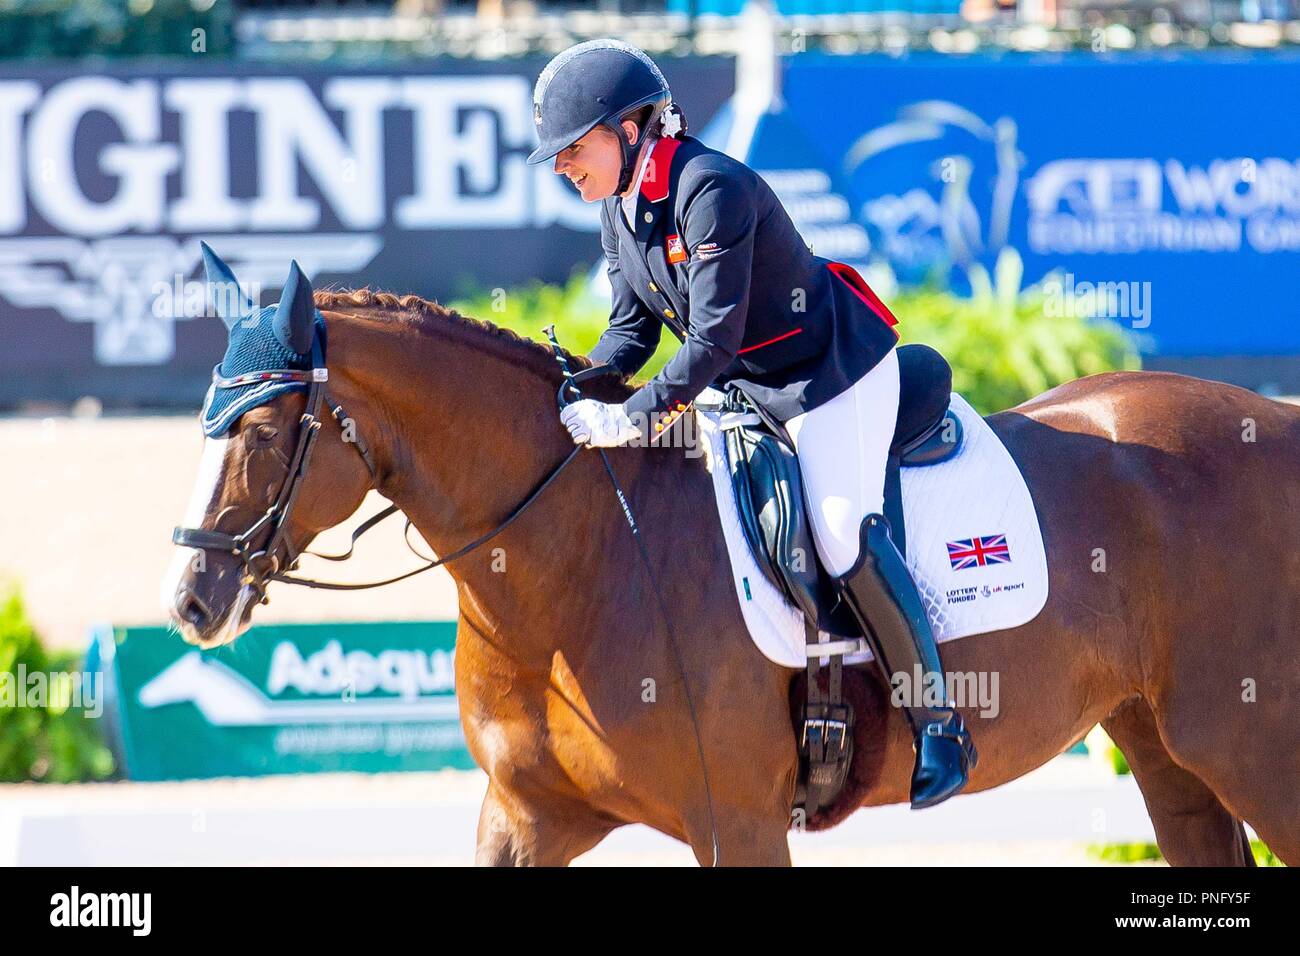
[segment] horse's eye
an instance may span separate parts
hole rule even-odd
[[[257,426],[255,433],[256,441],[260,444],[266,444],[272,442],[278,434],[278,429],[272,425],[266,424],[262,424]]]

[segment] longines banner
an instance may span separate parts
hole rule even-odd
[[[197,407],[225,341],[221,323],[204,312],[198,240],[207,239],[252,289],[272,299],[293,257],[318,284],[373,287],[446,299],[474,288],[506,287],[534,279],[561,280],[600,257],[598,213],[547,167],[524,165],[533,143],[531,84],[545,61],[528,59],[498,64],[440,60],[410,72],[296,68],[289,73],[244,65],[150,71],[121,67],[94,73],[64,69],[0,69],[0,405],[94,395],[112,404],[179,404]],[[694,122],[703,123],[732,93],[734,72],[730,59],[673,60],[673,81]]]

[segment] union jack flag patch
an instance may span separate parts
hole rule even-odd
[[[981,567],[993,564],[1012,563],[1005,533],[947,542],[948,555],[953,571],[974,567]]]
[[[667,258],[669,263],[678,263],[686,260],[688,256],[683,242],[679,234],[667,235],[666,242]]]

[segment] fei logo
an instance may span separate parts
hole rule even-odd
[[[990,269],[1008,240],[1014,203],[1024,159],[1017,146],[1018,129],[1014,120],[1004,115],[990,123],[963,106],[945,100],[930,100],[901,107],[892,121],[864,132],[847,150],[843,165],[856,195],[867,197],[859,209],[875,248],[886,255],[901,281],[922,281],[933,275],[936,264],[956,266],[952,281],[962,284],[966,269],[980,262]]]
[[[933,99],[901,107],[891,122],[866,130],[846,150],[844,164],[874,247],[885,255],[902,281],[920,282],[932,276],[936,267],[954,267],[950,279],[961,289],[969,267],[978,263],[992,270],[1001,250],[1012,241],[1011,228],[1027,212],[1024,248],[1036,255],[1171,253],[1300,252],[1300,161],[1292,156],[1226,156],[1195,163],[1180,157],[1052,158],[1030,172],[1014,118],[1005,115],[988,121],[954,102]],[[1027,210],[1016,206],[1023,181]]]
[[[1152,158],[1054,160],[1043,165],[1026,185],[1029,202],[1028,245],[1038,254],[1176,252],[1300,251],[1300,163],[1279,157],[1261,158],[1217,158],[1201,166],[1170,158],[1162,162]]]
[[[1152,213],[1161,207],[1162,181],[1159,165],[1153,161],[1128,159],[1108,160],[1071,159],[1050,162],[1043,166],[1028,184],[1030,211],[1033,216],[1040,217],[1063,211],[1076,215],[1104,215]]]

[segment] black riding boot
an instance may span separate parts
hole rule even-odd
[[[919,671],[927,688],[913,689],[918,694],[937,684],[929,699],[940,701],[943,705],[903,707],[915,736],[916,762],[911,785],[911,805],[914,810],[932,806],[959,792],[967,781],[968,770],[975,768],[979,756],[959,713],[945,697],[942,666],[924,605],[904,560],[893,543],[885,517],[875,513],[862,520],[858,561],[836,584],[855,615],[892,689],[894,673],[906,673],[911,681]],[[919,703],[928,697],[914,697]]]

